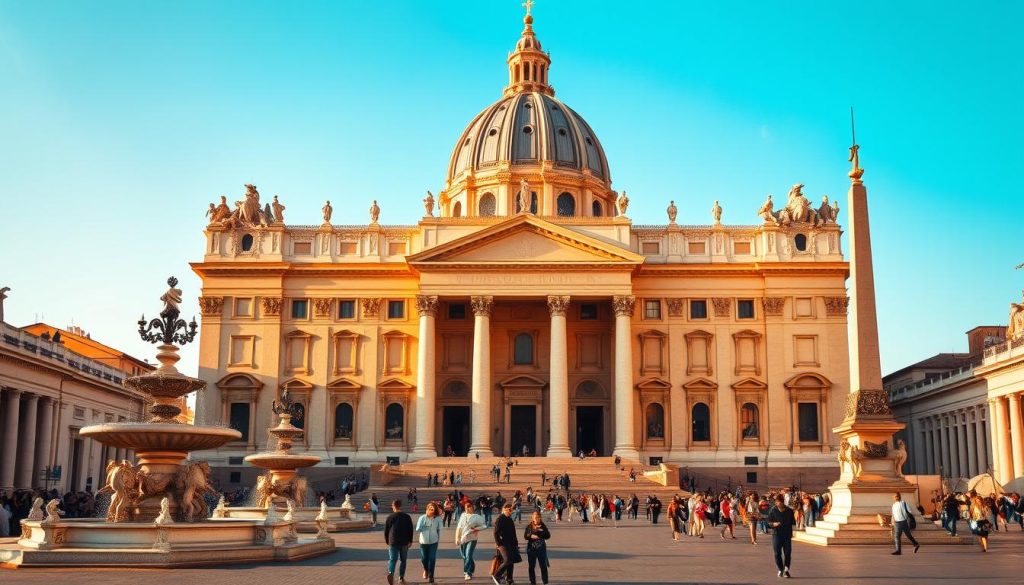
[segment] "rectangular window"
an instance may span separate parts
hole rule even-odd
[[[237,317],[252,317],[253,302],[252,304],[253,299],[251,298],[235,298],[235,310],[234,315]]]
[[[354,319],[356,316],[356,300],[339,300],[339,313],[338,315],[340,319]]]
[[[336,456],[334,459],[334,464],[338,466],[349,466],[349,457],[345,456]]]
[[[406,242],[389,242],[388,247],[388,255],[405,255],[406,251]]]
[[[644,305],[644,319],[661,319],[661,301],[657,299],[653,300],[645,300]]]
[[[689,255],[702,255],[706,254],[706,242],[688,242],[688,246],[687,250]]]
[[[233,429],[239,431],[242,435],[239,441],[247,442],[250,423],[250,403],[231,403],[229,414],[229,426]]]
[[[660,254],[660,244],[657,242],[642,242],[641,247],[642,253],[646,255],[656,255]]]
[[[756,484],[758,481],[758,476],[757,472],[746,472],[746,484]]]
[[[738,300],[737,309],[737,319],[755,319],[754,301],[750,299],[742,299]]]
[[[339,254],[344,255],[357,255],[357,242],[344,242],[340,242],[339,249]]]
[[[580,306],[580,320],[594,320],[598,319],[598,308],[597,304],[591,303],[582,303]]]
[[[312,252],[312,242],[294,242],[293,247],[293,253],[296,255],[310,255]]]
[[[448,305],[447,314],[447,318],[450,320],[465,320],[467,314],[466,309],[466,305],[461,303],[453,303]]]
[[[405,300],[388,300],[388,310],[387,315],[388,319],[403,319],[405,316]]]
[[[308,300],[304,299],[296,299],[291,301],[291,317],[294,319],[305,319],[308,315]]]
[[[819,442],[818,403],[798,403],[798,438],[800,442]]]
[[[759,458],[756,456],[744,456],[744,465],[751,466],[755,466],[759,465]]]
[[[750,242],[734,242],[734,255],[749,255],[751,252],[751,246]]]
[[[700,300],[694,299],[689,301],[690,307],[690,319],[708,319],[707,304],[707,300]]]
[[[242,457],[229,457],[228,460],[228,464],[231,465],[243,465],[244,463],[244,458]]]

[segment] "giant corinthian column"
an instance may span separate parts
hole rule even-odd
[[[429,458],[437,455],[435,444],[435,398],[436,394],[435,351],[435,321],[438,305],[438,296],[417,295],[416,301],[419,318],[419,334],[418,341],[416,421],[415,443],[412,454],[414,458]]]
[[[631,323],[636,300],[634,296],[615,296],[612,301],[615,314],[615,372],[614,376],[615,388],[615,441],[614,454],[628,460],[639,460],[639,453],[636,449],[634,423],[634,401],[631,333]]]
[[[566,315],[570,300],[570,296],[547,296],[547,303],[551,318],[550,376],[549,395],[550,439],[547,453],[548,457],[570,457],[568,426],[568,394],[569,390]]]
[[[471,306],[475,316],[474,323],[471,426],[471,438],[470,455],[492,456],[492,452],[490,439],[491,421],[491,395],[490,330],[490,316],[493,309],[493,296],[472,296]]]

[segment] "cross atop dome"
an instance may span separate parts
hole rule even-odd
[[[527,10],[523,20],[524,28],[514,51],[510,53],[507,61],[509,69],[509,82],[502,95],[509,96],[517,93],[534,91],[554,96],[554,90],[548,83],[548,73],[550,66],[550,58],[548,54],[542,51],[541,45],[532,28],[533,19],[532,14],[534,0],[525,0],[522,5]]]

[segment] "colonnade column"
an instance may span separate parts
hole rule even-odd
[[[416,301],[419,318],[417,377],[416,428],[413,455],[418,458],[437,457],[435,442],[435,400],[436,392],[435,329],[435,319],[438,307],[438,296],[417,295]]]
[[[975,429],[975,434],[976,456],[978,463],[977,472],[975,475],[987,472],[989,468],[987,434],[985,431],[985,423],[983,419],[984,409],[983,405],[975,408],[975,418],[976,422]]]
[[[639,454],[635,445],[633,376],[631,334],[631,323],[636,300],[635,296],[613,296],[613,306],[615,313],[615,440],[614,454],[630,460],[639,460]]]
[[[35,466],[40,469],[47,467],[51,465],[50,454],[51,438],[53,425],[53,410],[52,406],[54,402],[52,398],[43,397],[41,407],[39,410],[40,421],[35,453]]]
[[[971,408],[966,414],[965,429],[965,433],[967,437],[967,443],[968,459],[967,463],[968,473],[970,477],[974,477],[980,473],[978,465],[980,460],[977,450],[978,444],[976,438],[976,431],[972,433],[971,424],[972,418],[974,418],[976,427],[980,425],[980,418],[975,409]]]
[[[1024,476],[1024,425],[1022,425],[1021,402],[1020,394],[1012,394],[1008,396],[1009,404],[1009,415],[1011,430],[1011,436],[1013,467],[1013,474],[1011,479],[1022,476]]]
[[[958,476],[963,477],[974,477],[969,471],[969,456],[967,448],[967,435],[968,433],[966,417],[961,411],[957,411],[954,415],[956,420],[958,451]]]
[[[949,477],[952,471],[951,466],[953,458],[950,450],[949,429],[947,417],[944,415],[939,415],[939,426],[941,453],[940,463],[942,475]]]
[[[997,451],[999,471],[997,479],[1001,483],[1007,483],[1013,479],[1014,472],[1011,454],[1011,443],[1009,432],[1008,412],[1003,397],[996,397],[994,401],[995,414],[993,421],[991,432],[998,441],[998,451]]]
[[[568,426],[569,411],[568,402],[569,385],[568,380],[568,360],[566,314],[570,301],[570,296],[547,296],[547,304],[551,317],[550,330],[551,339],[550,352],[550,375],[549,394],[550,440],[546,456],[555,457],[570,457]]]
[[[931,427],[929,419],[921,419],[920,421],[923,429],[924,441],[924,461],[921,467],[918,471],[919,474],[928,474],[932,472],[930,468],[933,462],[933,448],[931,440]]]
[[[483,456],[493,456],[490,439],[491,427],[491,373],[489,328],[490,330],[490,316],[494,305],[492,296],[472,296],[471,306],[475,316],[474,321],[471,426],[471,436],[470,455],[479,454]]]
[[[17,456],[20,399],[21,391],[7,387],[3,390],[5,401],[5,421],[2,454],[0,458],[0,488],[9,488],[15,486],[15,464]]]
[[[18,466],[15,481],[15,486],[30,488],[35,487],[34,478],[35,462],[36,424],[39,395],[35,394],[27,394],[26,398],[24,418],[20,427],[21,440],[18,461]]]

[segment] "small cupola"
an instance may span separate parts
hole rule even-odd
[[[526,8],[526,14],[524,18],[524,28],[514,50],[508,55],[509,82],[502,94],[507,96],[522,92],[537,92],[553,96],[555,92],[548,82],[548,75],[551,61],[549,55],[542,50],[541,45],[532,28],[533,18],[531,14],[533,0],[528,0],[523,4]]]

